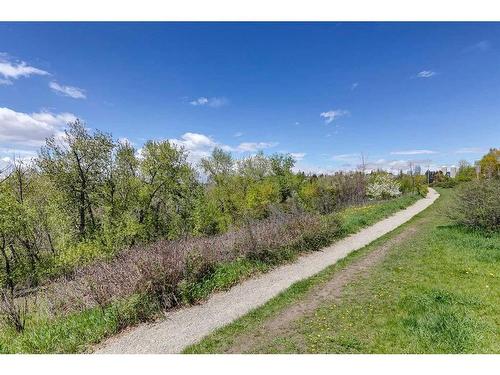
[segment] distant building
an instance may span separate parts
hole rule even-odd
[[[450,169],[450,177],[455,178],[457,173],[457,168],[456,166],[452,166]]]

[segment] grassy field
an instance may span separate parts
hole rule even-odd
[[[259,353],[500,353],[500,235],[469,231],[453,225],[445,214],[455,192],[449,189],[440,189],[441,196],[435,204],[403,226],[313,277],[295,284],[279,296],[244,317],[212,334],[198,344],[186,349],[186,353],[213,353],[234,352],[241,342],[247,342],[244,352]],[[339,298],[325,301],[312,311],[294,320],[284,328],[270,333],[265,328],[274,318],[305,301],[315,289],[321,288],[340,272],[397,236],[402,236],[405,232],[414,231],[413,235],[391,246],[385,258],[366,274],[347,284]]]
[[[17,334],[13,329],[0,324],[0,353],[75,353],[88,351],[95,344],[116,333],[125,327],[161,316],[161,312],[155,302],[146,296],[135,295],[128,299],[112,305],[103,310],[96,308],[50,320],[34,315],[29,316],[25,331]],[[225,290],[244,279],[256,274],[267,271],[277,265],[244,258],[236,261],[219,265],[210,276],[192,285],[185,286],[185,294],[184,303],[191,303],[204,299],[215,291]],[[353,233],[365,226],[370,225],[410,205],[420,198],[416,195],[407,195],[388,201],[372,203],[356,207],[349,207],[340,212],[341,232],[343,236]],[[300,254],[295,251],[282,259],[282,261],[292,261]],[[303,251],[310,251],[315,249],[303,249]]]

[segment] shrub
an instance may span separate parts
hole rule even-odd
[[[420,196],[425,197],[427,196],[429,190],[427,185],[422,184],[417,186],[417,192]]]
[[[8,325],[14,328],[18,332],[22,332],[25,327],[26,318],[28,311],[28,302],[26,298],[15,300],[13,292],[1,288],[0,293],[0,314]]]
[[[443,188],[452,188],[456,186],[457,185],[457,181],[455,179],[445,176],[442,180],[434,182],[432,185],[433,186]]]
[[[460,186],[455,202],[448,215],[459,224],[474,229],[482,229],[490,231],[496,231],[500,230],[500,181],[496,180],[479,180],[466,183]]]
[[[287,259],[300,251],[316,249],[329,243],[339,230],[339,224],[332,219],[328,221],[322,220],[319,215],[299,213],[273,213],[269,218],[248,223],[244,227],[218,235],[205,237],[190,237],[179,240],[159,240],[149,245],[137,246],[124,250],[111,260],[102,260],[76,270],[71,280],[63,277],[48,286],[44,292],[45,298],[52,306],[52,312],[65,314],[72,311],[98,306],[102,309],[112,303],[137,293],[151,296],[156,303],[164,308],[176,306],[178,298],[190,301],[194,299],[185,295],[186,285],[193,285],[211,275],[218,264],[245,258],[257,260],[273,265]]]
[[[389,174],[381,173],[375,175],[372,179],[367,188],[367,194],[370,198],[377,199],[386,199],[398,196],[401,194],[400,187],[399,183],[391,176]]]

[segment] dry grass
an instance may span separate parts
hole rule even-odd
[[[39,293],[42,300],[46,301],[48,314],[52,316],[64,314],[97,306],[103,309],[111,303],[137,293],[146,293],[157,298],[164,309],[177,305],[177,287],[182,280],[195,281],[210,273],[217,264],[229,262],[242,257],[256,258],[267,258],[268,253],[301,241],[308,234],[313,235],[321,230],[322,222],[319,216],[299,213],[289,214],[280,213],[261,221],[249,223],[246,227],[215,236],[205,237],[192,237],[174,241],[160,240],[149,245],[136,246],[123,251],[110,261],[100,261],[77,270],[69,277],[62,277],[49,285]]]

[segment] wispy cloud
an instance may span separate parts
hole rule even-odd
[[[465,52],[472,52],[476,51],[483,52],[489,51],[492,47],[491,42],[487,40],[482,40],[478,42],[465,48],[464,51]]]
[[[389,153],[392,155],[415,155],[432,154],[436,154],[437,152],[432,150],[420,149],[415,149],[417,150],[413,150],[395,151]]]
[[[194,106],[208,106],[214,108],[216,108],[224,106],[228,104],[228,102],[227,98],[221,97],[210,97],[212,98],[204,97],[200,97],[196,99],[189,102],[189,104],[193,105]]]
[[[190,104],[194,106],[204,105],[208,104],[209,101],[208,98],[204,97],[201,97],[192,101],[190,101]]]
[[[53,81],[49,83],[49,87],[54,91],[66,96],[76,99],[84,99],[86,98],[86,94],[84,90],[80,88],[72,86],[61,85],[56,82]]]
[[[53,113],[45,111],[30,114],[21,112],[17,112],[11,109],[4,107],[0,107],[0,142],[7,144],[15,144],[32,147],[42,145],[47,137],[60,134],[67,123],[72,122],[76,120],[76,116],[71,113]]]
[[[5,85],[12,84],[12,80],[18,79],[22,77],[28,77],[34,75],[50,75],[47,71],[28,65],[25,61],[12,61],[8,54],[4,53],[0,53],[0,76],[3,76],[3,78],[0,83],[0,84]]]
[[[359,85],[359,84],[358,82],[354,82],[351,86],[351,91],[355,90]]]
[[[278,142],[242,142],[244,143],[240,143],[235,149],[232,150],[239,152],[254,152],[265,149],[274,147],[278,145]]]
[[[346,154],[341,154],[333,155],[331,158],[332,160],[337,161],[348,162],[352,162],[356,160],[359,160],[361,156],[361,154],[357,153],[348,153]]]
[[[437,73],[433,71],[429,70],[424,70],[417,73],[416,77],[417,76],[419,78],[429,78],[436,75]]]
[[[339,118],[343,116],[349,115],[349,111],[339,109],[337,110],[331,110],[324,112],[322,112],[319,116],[324,118],[326,123],[328,124]]]
[[[461,148],[455,151],[456,154],[482,154],[487,152],[487,149],[482,148],[478,147],[464,147],[466,148]]]
[[[302,161],[307,154],[303,152],[296,152],[294,153],[290,153],[291,156],[297,161]]]
[[[236,132],[235,134],[234,132],[234,137],[238,137],[236,138],[243,136],[244,133],[242,132]]]
[[[12,85],[13,83],[13,82],[7,79],[0,79],[0,85]]]

